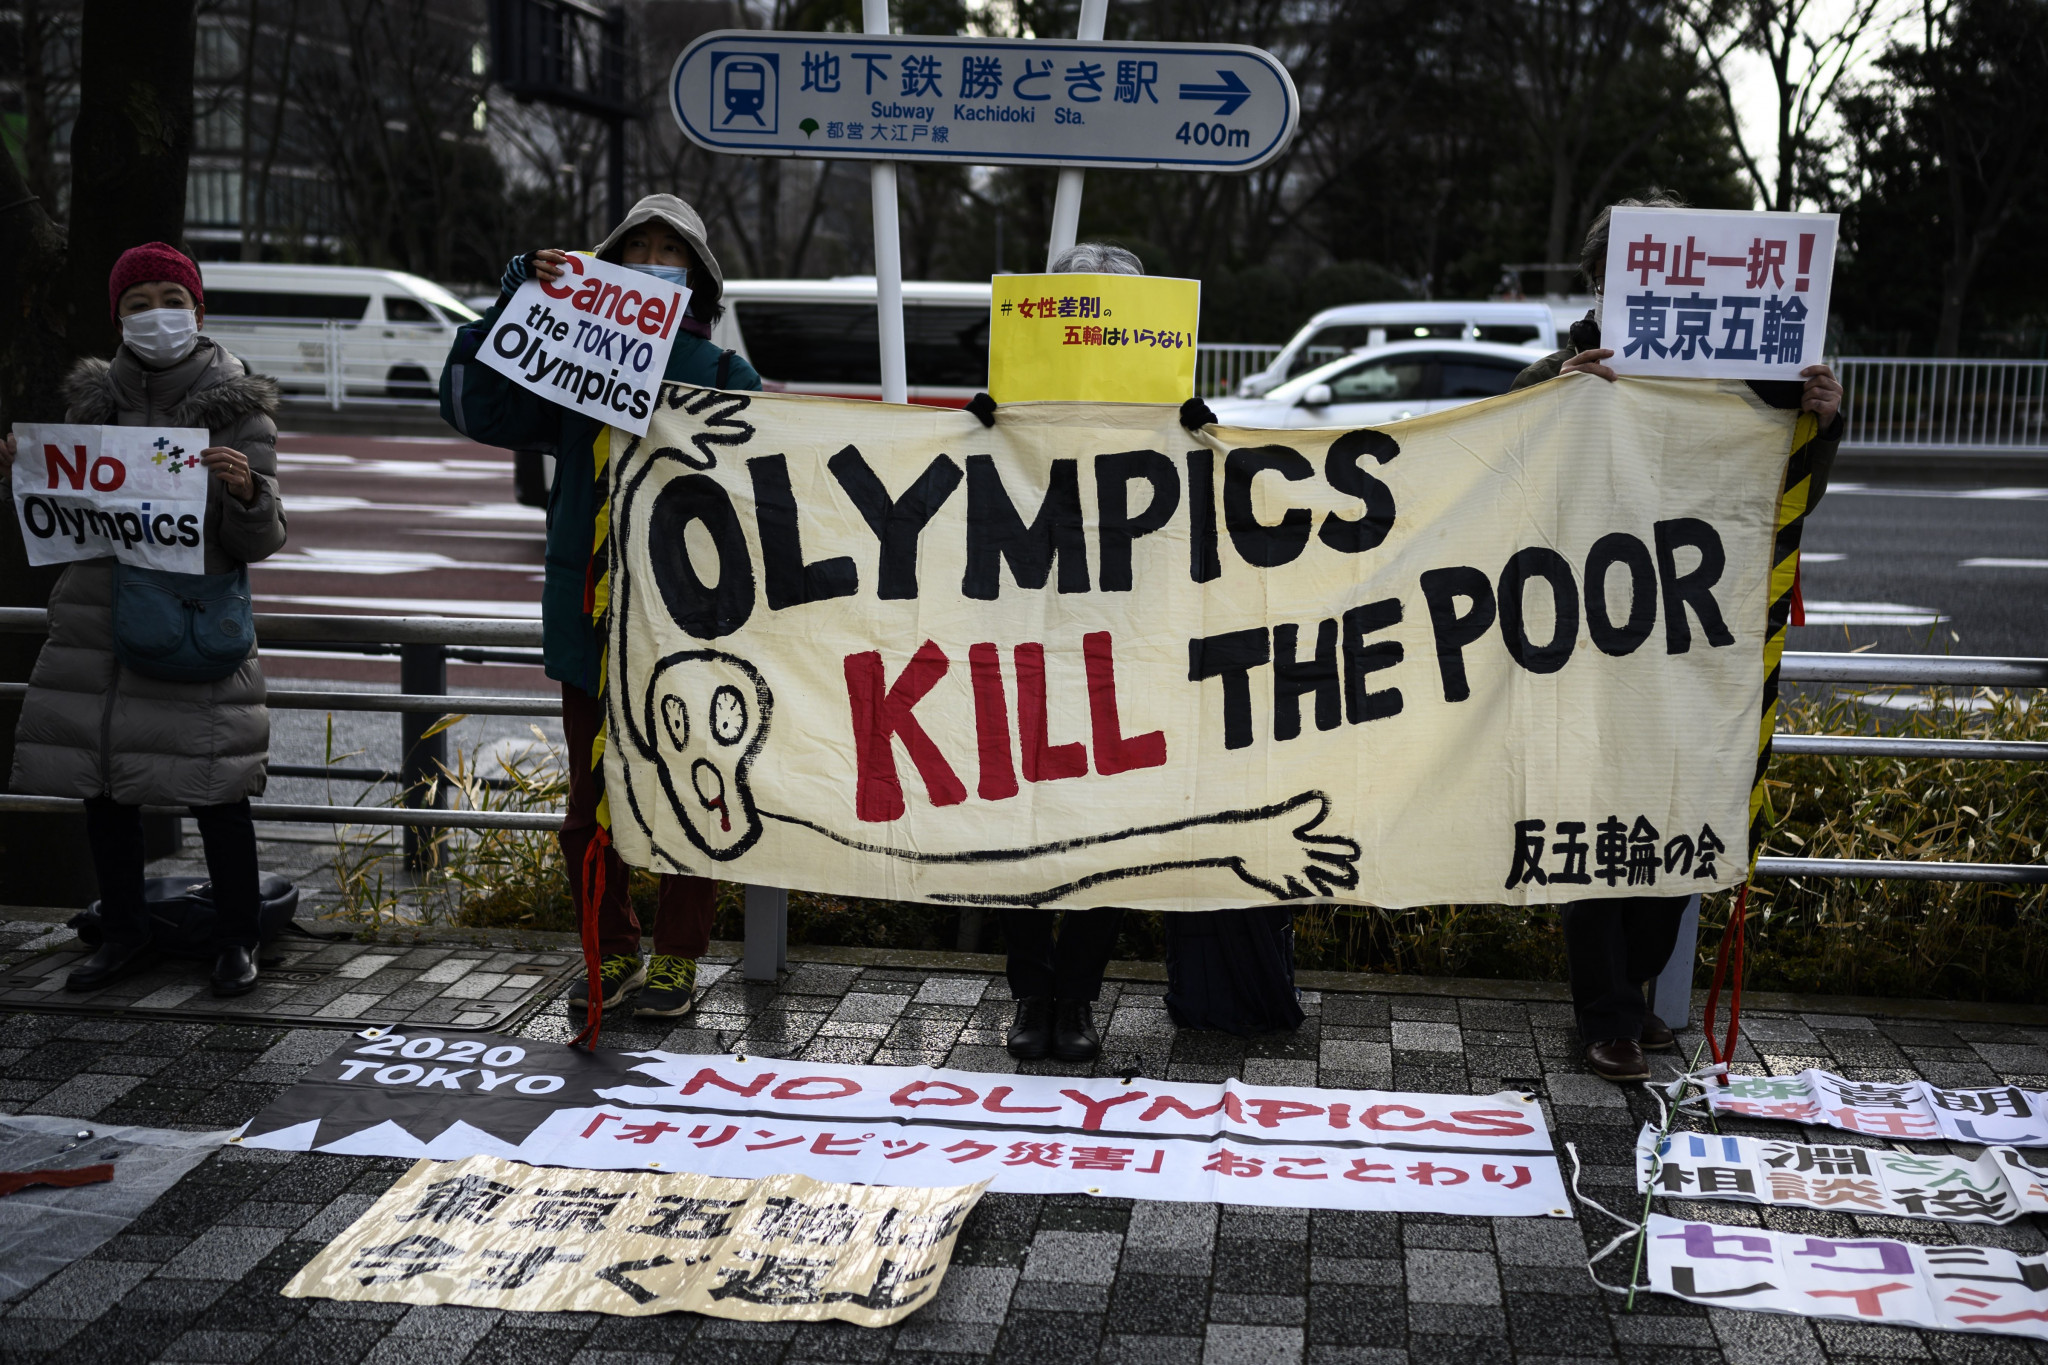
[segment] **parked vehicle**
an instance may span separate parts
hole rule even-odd
[[[1295,334],[1269,366],[1240,380],[1236,396],[1253,399],[1348,352],[1411,340],[1496,343],[1548,352],[1560,344],[1558,324],[1549,303],[1538,300],[1521,302],[1447,301],[1343,305],[1317,313]]]
[[[201,263],[207,333],[245,361],[253,371],[276,378],[286,397],[434,399],[442,363],[458,327],[479,315],[449,291],[421,277],[398,271],[351,267],[212,261]]]
[[[748,358],[770,390],[879,399],[881,395],[875,278],[844,277],[826,280],[729,280],[722,297],[727,309],[713,332],[713,341]],[[990,286],[989,282],[904,282],[905,351],[910,402],[959,407],[987,387]]]
[[[1215,399],[1209,405],[1222,423],[1253,427],[1286,428],[1372,426],[1441,411],[1509,391],[1517,375],[1538,357],[1529,347],[1482,342],[1426,340],[1370,347],[1315,368],[1255,398]]]

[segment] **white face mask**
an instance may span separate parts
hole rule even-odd
[[[155,367],[165,367],[183,359],[195,348],[198,335],[196,311],[188,308],[158,308],[127,315],[121,319],[124,343],[146,363]]]
[[[687,268],[660,264],[646,263],[632,265],[628,267],[675,285],[687,285]]]

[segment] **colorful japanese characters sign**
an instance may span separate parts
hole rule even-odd
[[[1779,1204],[1857,1213],[1984,1223],[2008,1223],[2026,1213],[2048,1213],[2048,1151],[1991,1146],[1976,1158],[1917,1153],[1886,1146],[1812,1146],[1793,1142],[1697,1132],[1676,1132],[1662,1138],[1646,1124],[1638,1140],[1638,1190],[1674,1197]]]
[[[530,278],[509,300],[477,353],[485,364],[550,402],[638,435],[646,430],[675,339],[677,325],[687,310],[691,291],[626,266],[612,264],[585,253],[569,253],[563,274],[552,283]]]
[[[1200,281],[1147,276],[1078,274],[996,276],[992,282],[989,345],[989,394],[1000,403],[1041,400],[1178,404],[1193,396]]]
[[[14,501],[30,565],[42,565],[110,556],[138,566],[191,574],[204,573],[204,522],[210,473],[200,459],[211,438],[205,429],[23,423],[14,428],[18,452],[12,475]]]
[[[890,1324],[932,1301],[944,1276],[961,1225],[985,1186],[928,1189],[822,1183],[796,1174],[741,1181],[651,1170],[598,1172],[545,1168],[481,1156],[454,1162],[420,1161],[284,1287],[285,1296],[422,1304],[454,1304],[525,1311],[592,1311],[634,1316],[680,1311],[751,1321],[841,1319],[868,1327]]]
[[[1730,1077],[1727,1086],[1711,1085],[1705,1089],[1713,1112],[1821,1125],[1884,1138],[1956,1141],[1989,1145],[2048,1146],[2048,1094],[2012,1086],[1946,1089],[1924,1081],[1888,1082],[1851,1081],[1827,1072],[1808,1070],[1784,1077]]]
[[[853,34],[735,29],[705,34],[679,55],[670,76],[670,109],[684,135],[706,150],[737,155],[933,161],[961,164],[1063,165],[1203,171],[1248,170],[1278,157],[1291,140],[1299,119],[1300,101],[1286,66],[1268,51],[1235,44],[1089,42],[1036,38]]]
[[[251,1147],[442,1159],[484,1155],[587,1170],[659,1170],[746,1179],[795,1172],[823,1180],[887,1186],[986,1183],[994,1190],[1295,1207],[1447,1212],[1494,1216],[1570,1216],[1541,1106],[1519,1092],[1474,1096],[1046,1076],[996,1075],[920,1067],[845,1066],[764,1058],[580,1051],[504,1039],[388,1034],[373,1040],[354,1039],[255,1118],[238,1141]]]
[[[1620,374],[1714,378],[1797,379],[1803,367],[1819,363],[1823,356],[1837,236],[1837,215],[1616,207],[1612,212],[1600,320],[1602,345],[1616,353],[1607,363]]]
[[[1740,384],[1567,378],[1381,430],[1183,429],[1172,406],[1041,403],[1002,406],[991,428],[958,410],[669,388],[644,440],[614,433],[609,448],[608,739],[603,764],[614,841],[633,866],[841,894],[964,905],[1207,909],[1303,898],[1397,906],[1463,901],[1532,903],[1729,888],[1744,876],[1772,612],[1788,605],[1797,507],[1777,526],[1795,420]]]
[[[1653,1213],[1647,1223],[1649,1285],[1659,1292],[1721,1308],[1754,1310],[1891,1325],[2048,1338],[2048,1257],[2018,1255],[2002,1248],[1920,1244],[1881,1238],[1844,1240],[1680,1220]]]

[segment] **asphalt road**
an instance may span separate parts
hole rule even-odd
[[[2023,487],[1917,487],[1879,480],[1836,482],[1809,521],[1802,547],[1802,582],[1808,624],[1790,631],[1789,647],[1796,650],[1843,650],[1869,646],[1880,652],[2048,657],[2048,472]]]

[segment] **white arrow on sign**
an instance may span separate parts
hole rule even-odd
[[[737,154],[1001,164],[1242,171],[1264,164],[1283,152],[1299,123],[1299,98],[1285,66],[1265,51],[1240,45],[1131,43],[725,30],[700,37],[677,58],[670,81],[671,109],[685,135],[707,150]]]

